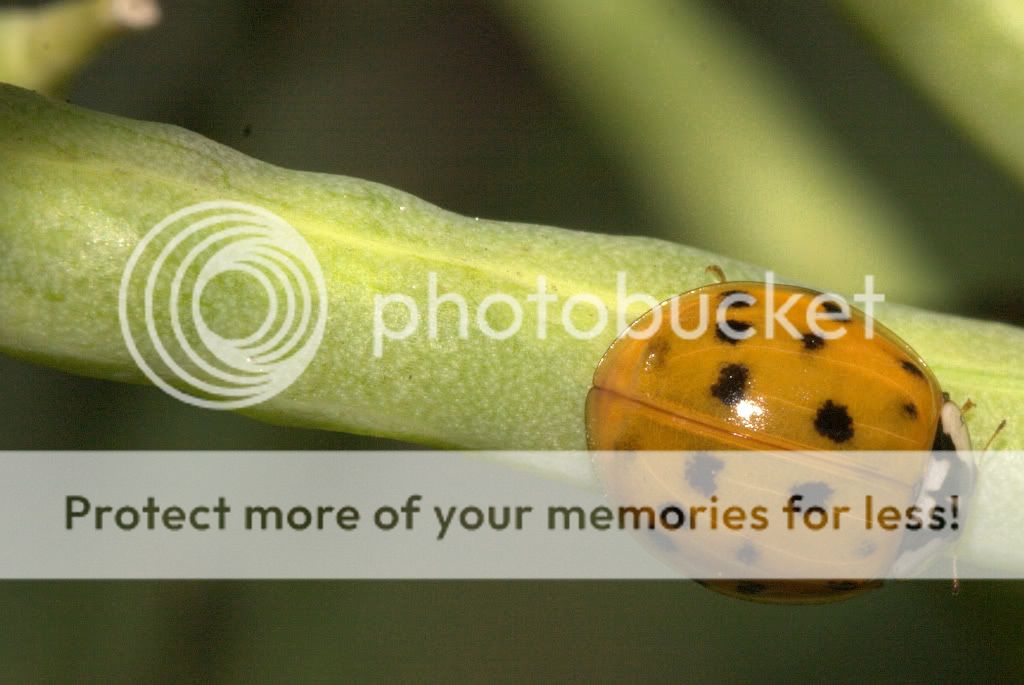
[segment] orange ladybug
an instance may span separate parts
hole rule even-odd
[[[695,289],[665,301],[639,318],[612,344],[599,363],[585,404],[588,449],[609,453],[594,457],[598,475],[612,499],[643,502],[748,501],[765,493],[802,493],[806,502],[820,501],[865,484],[929,511],[937,503],[972,490],[975,472],[968,431],[959,406],[951,402],[922,358],[893,333],[836,297],[800,287],[752,282],[724,282]],[[857,578],[880,577],[889,569],[918,568],[959,535],[962,525],[930,537],[889,536],[882,542],[859,539],[854,531],[825,548],[820,568],[857,571]],[[819,580],[700,580],[711,589],[739,598],[775,603],[819,603],[845,599],[882,584],[876,580],[826,578]],[[702,535],[690,530],[686,537],[657,544],[663,556],[711,555],[719,568],[781,569],[780,550],[767,536],[740,533]],[[865,474],[838,455],[811,480],[805,468],[786,468],[802,455],[761,462],[755,459],[734,463],[710,451],[754,450],[780,452],[835,450],[931,451],[929,455],[903,460],[886,471]],[[629,458],[637,451],[698,451],[686,461]]]

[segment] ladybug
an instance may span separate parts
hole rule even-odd
[[[723,280],[668,299],[639,318],[612,343],[597,367],[586,401],[586,434],[597,473],[611,499],[644,504],[695,502],[749,503],[770,494],[797,494],[806,506],[841,501],[842,492],[864,492],[865,486],[928,512],[954,494],[971,493],[975,472],[970,438],[961,408],[948,398],[921,356],[892,332],[836,296],[788,285]],[[922,566],[960,534],[962,523],[931,535],[867,535],[860,526],[815,543],[822,580],[752,580],[751,571],[783,569],[786,555],[767,533],[688,531],[683,535],[652,534],[652,547],[671,562],[713,557],[716,571],[700,584],[736,598],[773,603],[821,603],[842,600],[879,586],[888,569],[909,572]],[[867,473],[840,455],[810,467],[796,451],[913,450],[919,454]],[[772,454],[730,463],[729,456],[714,451],[756,450]],[[657,459],[644,451],[688,451],[687,456]],[[743,569],[742,580],[725,580],[729,568]],[[856,579],[829,578],[838,571]]]

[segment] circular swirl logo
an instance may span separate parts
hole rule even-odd
[[[209,409],[236,409],[262,403],[286,389],[304,372],[322,342],[327,316],[326,288],[320,265],[306,241],[289,223],[263,208],[236,201],[220,200],[187,206],[160,221],[145,235],[128,260],[119,289],[119,320],[125,343],[136,364],[155,385],[183,402]]]

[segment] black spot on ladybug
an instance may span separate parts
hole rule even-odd
[[[635,457],[635,452],[638,448],[638,445],[635,439],[631,437],[625,437],[617,440],[613,443],[613,450],[617,452],[623,452],[622,457]]]
[[[650,341],[647,345],[646,350],[647,358],[644,369],[649,371],[660,368],[664,365],[670,346],[669,342],[663,338],[657,338]]]
[[[825,344],[825,340],[821,337],[812,333],[805,333],[802,338],[804,349],[809,350],[816,350],[822,348]]]
[[[738,582],[735,589],[738,593],[748,595],[754,595],[762,593],[768,588],[765,584],[751,581]]]
[[[749,542],[740,547],[736,554],[737,560],[747,565],[751,565],[756,562],[760,555],[756,548]]]
[[[904,404],[903,403],[902,408],[904,415],[911,419],[916,419],[918,416],[918,410],[916,406],[913,402],[908,402]]]
[[[933,445],[933,450],[938,451],[956,451],[956,447],[950,434],[944,431],[940,422]]]
[[[711,386],[710,391],[712,395],[717,398],[725,405],[732,406],[740,402],[744,397],[746,386],[749,380],[749,369],[743,364],[729,364],[722,368],[717,383]]]
[[[676,546],[668,533],[657,529],[644,532],[652,544],[664,552],[676,552]]]
[[[850,416],[845,405],[836,404],[830,398],[819,408],[814,421],[815,429],[822,435],[837,443],[847,442],[854,435],[853,420]]]
[[[908,360],[903,360],[899,363],[903,369],[912,375],[916,376],[920,378],[924,378],[925,376],[924,372],[916,365],[912,362]]]
[[[714,494],[717,489],[716,478],[724,466],[724,462],[711,455],[703,452],[695,454],[691,457],[685,469],[685,478],[688,484],[695,490],[708,497]]]
[[[824,508],[830,497],[834,494],[834,490],[825,483],[819,481],[817,482],[808,482],[795,486],[790,492],[791,495],[799,495],[803,498],[799,503],[801,509],[806,509],[812,507],[817,507]]]
[[[838,592],[848,592],[859,588],[862,584],[855,581],[828,581],[827,585],[830,590]]]
[[[730,319],[723,322],[719,322],[716,327],[716,335],[719,339],[732,345],[735,345],[743,339],[739,335],[752,328],[753,323],[737,320]]]
[[[844,309],[838,302],[827,300],[821,304],[823,310],[830,314],[844,314]],[[842,321],[851,321],[850,316],[848,315],[841,317],[831,316],[829,320]]]
[[[877,546],[872,542],[865,540],[854,550],[855,555],[862,558],[865,558],[871,555],[877,550]]]
[[[729,290],[720,294],[720,298],[724,300],[730,296],[735,295],[751,295],[748,292],[740,290]],[[736,300],[731,302],[728,308],[746,308],[751,306],[750,302],[741,300]]]

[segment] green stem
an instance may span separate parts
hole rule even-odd
[[[1024,182],[1024,129],[1021,125],[1021,114],[1024,110],[1024,5],[1003,0],[975,0],[968,2],[953,0],[902,0],[898,2],[878,2],[874,0],[840,0],[839,5],[851,15],[907,75],[958,124],[1008,169],[1019,182]]]
[[[665,227],[659,234],[752,261],[767,261],[796,279],[841,291],[859,288],[864,273],[902,275],[888,290],[903,300],[935,305],[943,304],[942,256],[914,240],[913,223],[837,144],[772,58],[717,10],[695,0],[501,0],[497,2],[562,87],[587,105],[581,116],[591,117],[620,155]],[[841,249],[842,259],[827,258],[822,245]]]
[[[130,255],[150,228],[174,211],[201,201],[228,199],[259,205],[291,223],[310,245],[325,274],[329,316],[322,345],[307,371],[287,391],[245,413],[271,422],[399,438],[428,445],[511,450],[583,450],[583,402],[596,364],[623,322],[643,312],[647,305],[617,306],[616,274],[626,273],[628,291],[663,298],[708,282],[705,266],[719,263],[732,278],[762,278],[761,269],[720,256],[660,240],[599,235],[547,227],[477,220],[450,213],[397,190],[361,180],[281,169],[255,160],[182,129],[95,113],[8,86],[0,86],[0,351],[78,373],[121,381],[144,381],[124,344],[118,318],[118,289]],[[930,363],[945,388],[960,400],[970,396],[979,406],[968,418],[975,436],[987,436],[1002,417],[1011,420],[996,449],[1024,447],[1024,331],[1014,327],[943,315],[892,304],[881,307],[876,316],[910,342]],[[521,332],[506,340],[488,339],[472,324],[467,340],[458,336],[459,307],[449,304],[438,309],[438,338],[429,337],[425,324],[406,339],[387,342],[380,358],[373,353],[374,300],[377,295],[406,294],[425,314],[429,273],[437,273],[439,294],[459,293],[473,314],[489,294],[506,293],[524,306]],[[967,550],[976,563],[1024,563],[1024,516],[1018,502],[1024,478],[1020,461],[992,453],[984,464],[978,508]],[[260,324],[267,301],[256,291],[230,279],[204,294],[203,313],[213,330],[253,330]],[[589,340],[580,340],[559,323],[558,312],[570,296],[582,293],[594,294],[611,311],[611,323]],[[591,477],[585,459],[570,462],[558,454],[533,460],[534,468],[585,484]],[[538,313],[528,302],[541,275],[558,301],[551,308],[546,338],[537,337]],[[583,331],[595,324],[594,308],[580,305],[569,320]],[[496,305],[488,322],[499,330],[509,323],[508,310]],[[133,327],[141,325],[141,313],[132,309]],[[156,317],[166,325],[169,314],[158,310]],[[156,300],[168,290],[161,282]]]
[[[117,35],[129,31],[153,27],[160,20],[160,8],[155,0],[68,0],[34,9],[7,9],[0,11],[0,80],[45,93],[56,93],[63,89],[67,82],[90,61],[101,46]]]

